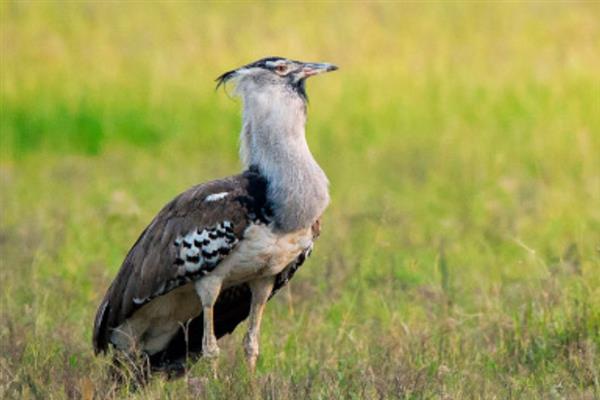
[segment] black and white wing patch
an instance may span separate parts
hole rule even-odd
[[[204,228],[195,228],[187,233],[179,236],[173,242],[175,256],[173,260],[173,267],[176,271],[172,278],[160,285],[156,291],[149,296],[140,298],[134,296],[133,301],[137,306],[141,306],[162,295],[180,286],[198,279],[214,270],[221,261],[230,254],[239,241],[234,232],[234,224],[229,221],[224,221],[212,227]]]
[[[199,274],[204,275],[214,269],[220,261],[228,255],[238,242],[233,230],[233,224],[229,221],[224,221],[211,228],[197,229],[175,239],[174,244],[177,250],[177,256],[174,261],[175,265],[182,269],[181,274],[186,275],[191,274],[195,275]]]

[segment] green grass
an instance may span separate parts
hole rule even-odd
[[[135,4],[3,2],[0,7],[1,74],[0,217],[0,397],[53,399],[96,396],[147,398],[237,398],[318,399],[341,398],[600,398],[600,40],[600,8],[597,3],[463,4],[240,4]],[[262,352],[255,381],[246,376],[241,349],[242,328],[223,341],[217,380],[203,361],[195,365],[185,379],[171,382],[156,378],[147,388],[133,392],[113,389],[105,371],[109,359],[95,358],[91,350],[92,319],[100,299],[133,241],[163,204],[192,184],[238,172],[236,148],[240,122],[240,103],[213,89],[213,79],[225,70],[266,55],[339,63],[341,71],[309,81],[309,143],[331,180],[332,200],[315,253],[290,284],[268,306],[261,339]]]

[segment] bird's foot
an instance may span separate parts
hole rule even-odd
[[[217,346],[216,339],[212,340],[214,341],[208,340],[203,343],[203,357],[209,361],[211,367],[212,375],[213,379],[217,379],[218,375],[217,373],[218,369],[218,358],[220,351],[219,347]]]
[[[258,357],[258,355],[247,355],[246,358],[249,370],[253,375],[256,369],[256,364]]]
[[[255,373],[256,363],[258,358],[259,352],[258,338],[254,335],[247,333],[244,338],[244,348],[248,367],[251,373]]]
[[[202,353],[203,357],[210,359],[215,359],[219,357],[220,351],[219,347],[215,344],[214,346],[203,346],[203,350]]]

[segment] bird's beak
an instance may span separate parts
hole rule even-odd
[[[334,71],[339,68],[335,65],[327,63],[304,63],[301,67],[301,72],[302,78],[305,78],[326,72]]]

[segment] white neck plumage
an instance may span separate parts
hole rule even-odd
[[[241,157],[246,167],[256,166],[268,182],[267,198],[273,211],[275,228],[279,230],[289,232],[309,227],[321,216],[329,202],[328,181],[324,173],[311,154],[305,137],[306,107],[304,99],[296,94],[276,89],[256,94],[243,94],[244,102],[243,125],[241,136]]]

